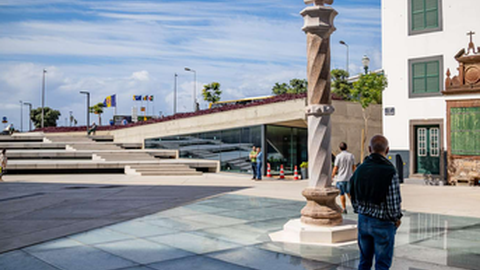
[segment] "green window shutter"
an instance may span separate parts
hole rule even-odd
[[[412,30],[416,31],[428,29],[435,28],[439,27],[439,5],[438,7],[439,1],[437,0],[411,0],[411,24]]]
[[[451,130],[451,153],[455,155],[465,155],[480,156],[480,107],[474,107],[470,108],[451,108],[451,116],[450,120]]]
[[[439,61],[432,61],[428,62],[424,62],[416,63],[412,65],[412,76],[413,74],[412,83],[412,93],[416,94],[427,93],[435,93],[440,92],[440,65]]]
[[[412,29],[415,30],[421,30],[425,28],[425,20],[424,18],[425,16],[424,12],[425,8],[425,4],[424,0],[411,0],[411,8],[412,12],[411,16],[412,22]]]

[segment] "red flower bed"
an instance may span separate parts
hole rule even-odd
[[[287,101],[292,100],[305,98],[308,94],[305,93],[301,94],[286,94],[260,100],[254,102],[249,104],[241,105],[228,105],[223,107],[211,109],[202,110],[196,111],[198,112],[181,113],[157,119],[151,119],[147,121],[143,121],[135,123],[131,123],[127,125],[109,126],[98,126],[97,131],[107,131],[133,127],[175,120],[198,116],[211,114],[228,111],[251,107]],[[80,126],[78,127],[49,127],[41,129],[37,129],[34,131],[42,131],[46,133],[73,132],[86,132],[87,128],[86,126]],[[332,99],[335,100],[343,100],[334,94],[332,94]]]

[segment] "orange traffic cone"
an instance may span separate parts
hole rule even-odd
[[[270,163],[267,163],[267,177],[272,177],[271,172],[271,167]]]
[[[298,169],[297,171],[297,166],[295,166],[294,171],[294,180],[299,180]]]
[[[280,179],[285,179],[284,170],[283,164],[282,166],[281,164],[280,173]]]

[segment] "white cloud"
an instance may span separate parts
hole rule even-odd
[[[148,81],[150,79],[149,74],[149,72],[144,70],[143,71],[135,72],[132,74],[132,78],[139,81]]]
[[[192,107],[193,75],[183,71],[185,65],[197,70],[197,97],[200,101],[203,85],[215,81],[220,82],[223,90],[222,100],[269,95],[275,82],[287,82],[293,78],[305,78],[306,69],[305,36],[301,29],[303,22],[297,12],[305,6],[301,3],[293,4],[289,1],[257,0],[201,2],[103,1],[31,0],[0,0],[0,6],[18,6],[27,12],[27,20],[0,22],[0,58],[14,60],[0,62],[0,95],[8,93],[0,112],[18,120],[18,100],[29,99],[38,107],[40,100],[42,69],[47,67],[47,105],[62,110],[62,119],[72,110],[81,124],[85,121],[85,99],[77,92],[84,90],[92,92],[92,103],[101,102],[108,95],[117,94],[120,114],[130,114],[133,95],[155,95],[154,109],[169,114],[173,111],[173,74],[178,73],[179,111],[190,111]],[[361,8],[338,5],[339,15],[336,22],[337,30],[332,38],[332,67],[345,67],[345,48],[337,44],[340,39],[344,39],[351,44],[350,66],[357,71],[363,54],[368,54],[372,60],[372,70],[381,66],[380,35],[380,9],[367,6]],[[29,17],[28,11],[34,14],[60,12],[63,8],[70,13],[73,9],[83,16],[71,19],[41,20],[36,16]],[[108,109],[104,117],[107,121],[114,111]],[[75,5],[55,5],[68,2]],[[201,102],[202,109],[208,105]]]

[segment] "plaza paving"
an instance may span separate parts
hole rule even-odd
[[[188,187],[223,187],[231,190],[217,191],[217,195],[224,192],[228,193],[203,199],[184,202],[172,208],[88,231],[39,244],[0,254],[0,269],[243,269],[354,269],[358,262],[358,248],[354,245],[339,247],[327,247],[277,243],[271,242],[267,234],[280,230],[289,219],[299,217],[299,211],[305,205],[299,193],[306,185],[306,181],[294,182],[269,181],[254,183],[244,176],[222,174],[208,175],[200,177],[158,178],[117,176],[109,175],[96,177],[74,176],[15,176],[7,177],[7,184],[19,181],[26,183],[35,182],[92,185],[127,185],[163,188],[174,185]],[[402,190],[404,199],[405,217],[397,235],[394,269],[480,269],[480,216],[475,209],[479,202],[478,188],[429,187],[412,185],[403,185]],[[466,209],[454,216],[441,214],[468,205]],[[348,214],[347,219],[356,219],[356,215]],[[430,207],[430,213],[419,213],[416,209],[423,212]],[[459,217],[466,214],[471,217]]]

